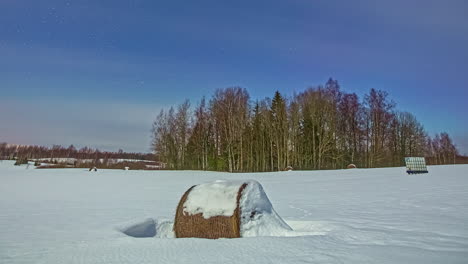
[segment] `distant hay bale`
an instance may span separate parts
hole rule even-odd
[[[177,207],[173,229],[177,238],[185,238],[190,237],[214,239],[223,238],[237,238],[247,236],[280,235],[280,232],[287,232],[293,230],[277,215],[261,186],[257,181],[239,182],[217,181],[216,182],[198,185],[193,186],[184,193]]]
[[[358,167],[354,164],[349,164],[347,167],[347,169],[354,169]]]

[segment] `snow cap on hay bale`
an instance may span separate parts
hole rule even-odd
[[[358,167],[354,164],[349,164],[347,167],[347,169],[351,169],[356,168]]]
[[[292,230],[281,218],[275,211],[272,206],[261,185],[256,181],[214,181],[216,182],[202,184],[193,186],[185,192],[180,201],[177,208],[174,224],[174,231],[177,238],[189,237],[208,238],[212,239],[223,238],[233,238],[257,236],[280,236]]]

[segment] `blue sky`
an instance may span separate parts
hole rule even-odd
[[[238,85],[247,88],[254,99],[272,95],[277,90],[290,95],[309,86],[323,83],[330,77],[338,79],[344,90],[363,96],[370,88],[387,90],[399,109],[414,113],[430,134],[445,131],[451,134],[462,153],[468,153],[468,17],[468,2],[461,0],[437,1],[380,1],[364,0],[352,1],[314,0],[262,1],[154,1],[86,0],[79,1],[51,0],[1,0],[0,5],[0,140],[13,143],[50,145],[57,144],[99,147],[108,150],[149,151],[151,122],[160,109],[190,99],[194,105],[203,95],[209,95],[217,88]]]

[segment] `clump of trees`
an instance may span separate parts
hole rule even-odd
[[[458,163],[457,160],[466,160],[466,157],[458,157],[458,151],[449,135],[445,133],[436,134],[434,138],[427,138],[427,153],[426,155],[430,157],[430,164],[445,164]]]
[[[325,85],[312,87],[290,97],[286,97],[277,91],[272,98],[251,101],[247,90],[239,87],[232,87],[216,90],[208,102],[204,97],[191,112],[189,100],[176,107],[161,111],[153,123],[153,149],[163,163],[167,163],[167,168],[227,171],[232,172],[253,172],[282,170],[289,166],[298,169],[331,169],[344,168],[350,163],[363,167],[403,166],[405,156],[427,156],[433,164],[454,163],[458,154],[455,146],[447,133],[442,133],[432,138],[428,136],[423,127],[411,113],[398,111],[386,92],[380,90],[372,89],[360,100],[356,94],[342,91],[337,80],[329,79]]]

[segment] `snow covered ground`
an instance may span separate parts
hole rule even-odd
[[[86,169],[36,169],[16,166],[10,161],[0,161],[0,263],[227,263],[468,263],[468,165],[429,166],[429,174],[407,176],[404,168],[362,169],[327,171],[299,171],[268,173],[229,174],[225,173],[186,171],[144,171],[100,170],[91,173]],[[137,238],[126,235],[121,231],[144,229],[158,222],[156,233],[166,233],[173,219],[177,204],[183,193],[192,185],[218,179],[240,180],[253,179],[260,182],[278,214],[293,228],[296,236],[280,237],[258,237],[213,240],[201,239],[180,239],[155,237]]]

